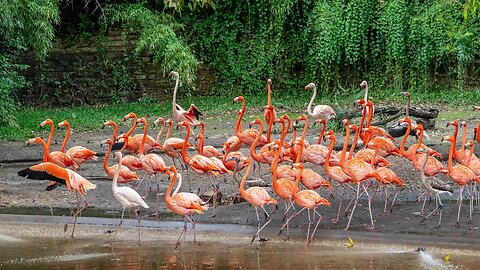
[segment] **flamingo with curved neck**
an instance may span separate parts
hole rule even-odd
[[[433,176],[437,174],[438,173],[449,174],[448,169],[445,168],[444,165],[435,158],[429,155],[428,160],[425,169],[425,174],[428,176]],[[423,161],[424,155],[420,154],[417,154],[413,156],[412,162],[417,170],[420,171],[424,161],[424,159]],[[416,153],[420,148],[422,144],[424,134],[424,130],[423,125],[419,124],[417,126],[417,132],[419,135],[419,137],[415,150]]]
[[[66,125],[67,129],[64,141],[62,145],[61,152],[64,152],[73,159],[77,166],[79,166],[83,163],[89,160],[97,160],[97,156],[95,156],[96,152],[82,146],[74,146],[68,149],[66,152],[65,151],[66,146],[71,132],[70,123],[69,125],[68,121],[65,120],[58,124],[58,128],[59,128]]]
[[[272,126],[274,125],[277,114],[276,116],[275,108],[271,105],[271,79],[267,79],[267,88],[268,96],[267,105],[263,107],[264,113],[264,119],[268,126],[267,131],[266,140],[267,138],[267,143],[271,143],[271,136]]]
[[[176,80],[173,96],[172,105],[173,118],[178,122],[186,121],[190,123],[191,124],[195,124],[199,120],[202,115],[201,111],[193,104],[192,103],[187,111],[186,111],[178,104],[176,102],[176,95],[179,83],[179,73],[175,71],[171,71],[169,76],[173,76],[177,79]]]
[[[316,120],[319,119],[324,119],[327,121],[331,119],[336,117],[336,114],[334,110],[328,105],[319,105],[315,106],[312,111],[312,105],[317,95],[317,89],[315,83],[311,83],[306,86],[305,85],[305,90],[313,89],[313,94],[309,103],[307,107],[307,111],[308,115]]]
[[[239,101],[243,104],[242,105],[236,125],[236,129],[235,131],[237,136],[243,144],[249,145],[250,147],[257,136],[258,131],[253,129],[248,128],[250,129],[243,130],[242,125],[242,120],[245,113],[246,108],[246,104],[243,96],[239,96],[234,99],[234,103]],[[266,144],[268,139],[264,136],[262,134],[258,143],[258,146],[262,146]]]
[[[109,155],[110,155],[113,143],[114,143],[111,139],[107,139],[107,140],[102,141],[102,144],[108,144],[108,148],[104,158],[103,165],[103,167],[107,175],[112,179],[114,179],[115,174],[117,170],[117,167],[120,166],[119,176],[117,178],[118,183],[126,183],[134,181],[139,180],[139,177],[135,172],[131,170],[126,166],[122,164],[122,165],[115,164],[111,166],[108,166]],[[124,158],[122,156],[122,163],[124,162]]]

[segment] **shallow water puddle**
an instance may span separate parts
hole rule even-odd
[[[136,269],[140,268],[155,269],[295,269],[301,270],[327,268],[333,269],[475,269],[480,261],[479,256],[452,253],[450,262],[444,262],[441,254],[431,253],[427,250],[418,252],[397,246],[389,248],[375,245],[367,246],[358,246],[348,249],[338,242],[331,241],[319,242],[306,247],[303,242],[294,241],[286,242],[274,241],[261,244],[260,249],[256,250],[254,246],[246,243],[236,241],[230,242],[203,242],[201,246],[190,242],[182,244],[176,251],[172,242],[160,241],[146,241],[139,247],[133,242],[117,242],[113,244],[109,241],[90,239],[74,239],[26,238],[22,241],[0,242],[0,269],[22,269],[32,267],[36,269]]]

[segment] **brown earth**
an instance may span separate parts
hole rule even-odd
[[[431,235],[436,237],[449,236],[480,237],[478,204],[474,209],[473,222],[468,223],[468,198],[464,200],[461,215],[460,226],[454,226],[458,207],[456,200],[458,196],[458,187],[454,183],[455,191],[454,197],[443,196],[444,209],[442,225],[437,228],[438,216],[434,216],[422,224],[422,217],[418,215],[422,205],[417,202],[419,182],[419,174],[406,159],[397,157],[387,157],[395,165],[391,167],[405,182],[405,186],[401,189],[392,212],[383,213],[384,191],[378,189],[373,193],[372,208],[377,232]],[[27,147],[25,143],[17,142],[0,142],[1,155],[0,168],[0,213],[28,213],[47,214],[52,201],[54,206],[54,214],[61,214],[75,206],[75,195],[67,191],[65,187],[60,187],[54,192],[44,191],[48,181],[34,181],[17,176],[17,172],[40,161],[43,149],[38,145]],[[97,189],[89,191],[86,197],[89,203],[89,211],[83,215],[117,215],[122,210],[112,195],[110,181],[102,169],[103,156],[96,162],[87,162],[80,168],[79,173],[97,185]],[[197,221],[204,223],[227,223],[256,225],[253,208],[247,222],[247,213],[250,207],[245,203],[232,204],[232,199],[238,191],[236,182],[230,177],[219,177],[222,195],[222,203],[217,209],[216,217],[211,218],[212,210],[207,211],[204,215],[197,216]],[[470,133],[476,123],[476,115],[466,107],[442,111],[436,122],[436,128],[428,131],[431,140],[425,142],[447,157],[449,144],[439,143],[443,135],[453,134],[453,127],[446,128],[446,121],[458,118],[467,120]],[[159,195],[155,197],[156,185],[152,184],[152,191],[146,199],[151,208],[146,211],[142,210],[144,218],[155,220],[181,220],[169,212],[163,200],[163,194],[169,184],[165,176],[158,176]],[[226,138],[234,134],[234,116],[214,116],[209,116],[205,119],[207,128],[206,144],[220,146]],[[347,220],[343,214],[338,224],[332,224],[330,220],[335,217],[339,201],[337,184],[333,184],[333,198],[327,190],[319,190],[320,194],[331,201],[332,207],[320,207],[319,211],[324,217],[318,230],[337,230],[345,228]],[[99,156],[104,155],[105,149],[100,147],[100,142],[111,136],[111,130],[99,130],[90,132],[73,134],[69,146],[82,145],[98,152]],[[364,196],[360,201],[353,217],[350,230],[369,231],[369,219],[367,205],[367,200]],[[188,191],[204,193],[210,190],[208,179],[188,171],[185,176],[182,191]],[[282,226],[282,203],[277,211],[272,207],[267,207],[273,219],[269,227],[275,231]],[[271,177],[268,166],[262,165],[260,173],[255,172],[253,176],[262,179],[271,187]],[[292,222],[292,227],[301,228],[306,232],[307,217],[304,213]],[[430,212],[435,206],[435,198],[426,201],[425,212]],[[314,142],[318,132],[318,127],[306,134],[309,141]],[[63,133],[55,135],[58,141],[52,147],[55,151],[60,148]],[[311,165],[307,165],[325,176],[324,168]],[[342,199],[344,208],[354,193],[349,191],[349,199]],[[389,198],[393,198],[395,192],[394,188],[389,188]],[[173,136],[183,137],[179,130],[175,130]],[[344,134],[340,131],[338,141],[343,142]],[[139,191],[141,195],[147,188],[143,184]],[[171,164],[171,158],[165,157],[167,164]],[[248,119],[253,119],[254,112],[250,112]],[[413,143],[414,139],[410,138],[407,145]],[[247,149],[243,147],[242,152],[247,153]],[[45,133],[36,135],[47,137]],[[441,161],[446,165],[446,158]],[[110,165],[114,163],[111,157]],[[124,130],[128,127],[120,127]]]

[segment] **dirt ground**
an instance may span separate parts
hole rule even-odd
[[[405,181],[405,186],[400,191],[392,212],[383,213],[384,189],[373,192],[372,209],[376,227],[374,231],[386,233],[403,233],[429,235],[437,237],[448,236],[480,237],[479,219],[480,213],[478,204],[474,209],[473,222],[468,223],[468,198],[465,199],[462,207],[460,226],[455,226],[457,209],[458,187],[454,182],[455,192],[453,196],[443,196],[444,208],[442,225],[437,228],[438,216],[433,216],[421,224],[422,217],[418,214],[422,205],[416,201],[420,184],[419,174],[406,159],[392,156],[387,158],[394,164],[391,168]],[[28,146],[23,142],[4,142],[0,143],[1,154],[0,161],[0,213],[47,213],[52,202],[54,206],[54,214],[62,214],[62,210],[75,208],[75,195],[67,191],[65,187],[58,188],[55,192],[44,191],[48,181],[34,181],[17,176],[18,171],[39,162],[43,151],[40,145]],[[81,145],[96,151],[99,157],[98,161],[84,163],[78,172],[97,185],[97,189],[89,191],[86,197],[89,203],[89,209],[92,215],[117,215],[122,210],[112,195],[110,181],[106,176],[102,166],[103,158],[106,149],[100,147],[100,142],[105,139],[111,137],[111,129],[72,134],[69,146]],[[211,223],[256,224],[254,211],[245,203],[232,203],[233,198],[238,192],[237,183],[230,177],[221,176],[219,179],[223,202],[217,208],[217,216],[212,218],[212,208],[203,215],[197,217],[197,221],[203,223]],[[453,134],[453,127],[446,127],[447,121],[455,119],[466,120],[469,128],[468,139],[472,138],[472,131],[478,120],[476,114],[470,111],[470,107],[446,109],[442,106],[442,112],[436,120],[436,128],[427,131],[432,140],[423,142],[448,157],[449,144],[440,142],[442,136]],[[209,116],[204,119],[206,123],[206,144],[218,147],[230,136],[234,134],[235,119],[233,115],[226,115],[227,120],[222,116]],[[151,208],[146,211],[142,209],[143,218],[155,220],[178,220],[182,218],[172,215],[167,209],[163,200],[163,196],[168,184],[166,176],[158,176],[159,193],[156,197],[156,185],[152,184],[152,191],[146,199]],[[318,190],[322,196],[330,200],[332,207],[320,207],[319,211],[324,217],[318,230],[339,230],[345,228],[348,219],[342,214],[338,224],[334,224],[330,221],[335,217],[339,201],[338,186],[333,182],[333,198],[326,189]],[[367,206],[367,200],[364,196],[360,201],[352,220],[350,230],[369,231],[370,221]],[[189,171],[184,175],[184,183],[181,190],[203,193],[210,191],[208,180]],[[271,228],[280,228],[282,224],[282,212],[283,206],[281,202],[278,211],[273,207],[266,207],[272,216]],[[260,172],[256,171],[252,177],[263,179],[268,185],[267,189],[271,191],[271,175],[268,166],[262,165]],[[291,225],[295,228],[303,228],[306,233],[307,217],[306,213],[295,218]],[[55,142],[52,146],[52,150],[59,150],[63,138],[63,131],[55,134]],[[314,143],[318,134],[318,126],[307,132],[307,140]],[[425,212],[430,212],[435,206],[434,198],[426,203]],[[353,196],[353,192],[349,190],[348,197],[342,200],[343,209]],[[325,176],[324,168],[309,164],[308,166]],[[337,141],[343,142],[344,132],[337,133]],[[40,133],[36,132],[31,135],[47,137],[47,131]],[[389,188],[389,199],[393,198],[395,192],[394,188]],[[175,130],[173,136],[184,137],[180,131]],[[257,112],[249,111],[248,118],[252,119]],[[139,190],[141,194],[147,189],[143,184]],[[166,164],[171,164],[171,158],[165,157]],[[414,143],[414,138],[409,138],[407,145]],[[121,125],[120,132],[124,131],[129,127]],[[108,165],[115,164],[111,156]],[[247,153],[249,149],[243,148],[242,152]],[[278,111],[279,116],[286,112]],[[157,135],[151,130],[150,135]],[[446,158],[441,161],[446,165]],[[397,139],[397,147],[401,140]]]

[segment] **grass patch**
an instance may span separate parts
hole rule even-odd
[[[56,123],[67,119],[75,131],[83,131],[100,129],[104,121],[111,119],[120,123],[123,116],[134,111],[139,117],[149,115],[151,120],[157,116],[171,116],[171,100],[163,101],[144,99],[133,103],[119,103],[110,105],[91,107],[87,106],[60,108],[21,108],[13,113],[19,123],[17,128],[0,126],[0,140],[22,140],[41,135],[41,131],[47,133],[46,129],[39,128],[39,124],[45,119],[50,118]],[[219,121],[235,121],[240,104],[232,104],[234,96],[225,95],[218,97],[212,96],[183,98],[177,102],[187,108],[192,102],[203,111],[206,120]],[[443,103],[450,106],[467,105],[475,104],[480,98],[480,89],[469,91],[464,91],[448,89],[440,89],[433,91],[412,91],[412,106]],[[280,93],[272,91],[272,103],[280,113],[288,112],[292,119],[304,112],[313,92],[300,89]],[[329,104],[339,112],[349,110],[355,100],[363,97],[363,89],[357,87],[350,89],[327,94],[320,91],[315,101],[316,104]],[[247,103],[247,112],[244,119],[248,122],[257,117],[263,117],[261,107],[266,104],[266,89],[258,92],[253,96],[245,96]],[[371,86],[370,91],[371,99],[376,103],[390,103],[405,104],[405,98],[397,94],[401,91],[393,89],[377,89]],[[439,118],[452,119],[471,119],[477,117],[476,113],[468,112],[469,108],[464,111],[446,113],[442,112]]]

